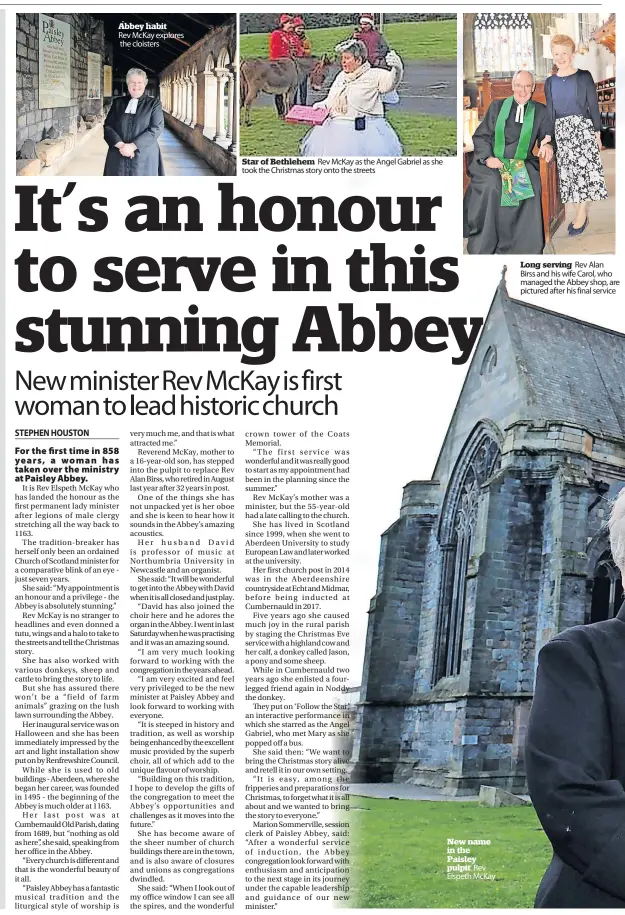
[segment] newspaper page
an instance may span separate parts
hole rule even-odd
[[[2,12],[5,78],[5,550],[4,907],[9,911],[134,912],[449,908],[620,907],[625,903],[622,850],[625,773],[622,700],[625,441],[624,327],[616,230],[616,16],[612,7],[522,10],[458,7],[308,8],[64,6],[61,11],[6,4]]]

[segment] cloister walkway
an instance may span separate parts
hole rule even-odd
[[[179,176],[200,177],[217,175],[216,171],[192,149],[188,146],[172,131],[167,126],[159,140],[166,176]],[[59,169],[56,174],[69,177],[88,176],[98,176],[103,174],[107,148],[103,138],[101,128],[96,128]]]

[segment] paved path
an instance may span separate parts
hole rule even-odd
[[[478,794],[458,797],[446,795],[437,789],[402,783],[355,783],[348,785],[349,794],[356,797],[408,800],[464,802],[468,801],[475,802],[479,800]],[[530,802],[530,795],[516,795],[526,801]]]
[[[175,133],[166,127],[159,141],[163,158],[166,176],[189,176],[193,177],[206,176],[213,176],[218,173],[191,148],[186,145]]]
[[[375,783],[359,784],[355,783],[348,786],[349,794],[370,798],[393,798],[401,800],[440,801],[478,801],[478,794],[464,797],[455,797],[442,794],[439,790],[415,785],[399,783]]]
[[[163,157],[166,176],[212,176],[217,173],[192,149],[181,140],[169,128],[165,128],[159,142]],[[101,176],[103,173],[107,147],[103,139],[101,128],[96,128],[59,170],[58,175],[74,177],[81,176]]]
[[[391,108],[401,112],[432,114],[457,118],[457,77],[456,62],[423,62],[405,61],[404,77],[398,89],[400,104]],[[327,94],[327,90],[338,72],[338,68],[333,67],[326,75],[324,90],[316,91],[309,89],[307,102],[311,104],[324,98]],[[274,97],[262,92],[252,105],[274,105]]]

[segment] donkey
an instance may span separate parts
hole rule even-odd
[[[283,96],[285,113],[289,110],[297,88],[306,77],[310,78],[312,88],[318,90],[322,88],[326,73],[333,64],[333,59],[326,54],[322,57],[284,58],[273,60],[258,58],[246,59],[241,62],[240,71],[240,109],[245,111],[245,126],[251,125],[250,107],[260,92]]]

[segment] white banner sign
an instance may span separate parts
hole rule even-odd
[[[70,71],[71,25],[40,13],[39,20],[39,109],[70,106],[71,102],[71,78]]]

